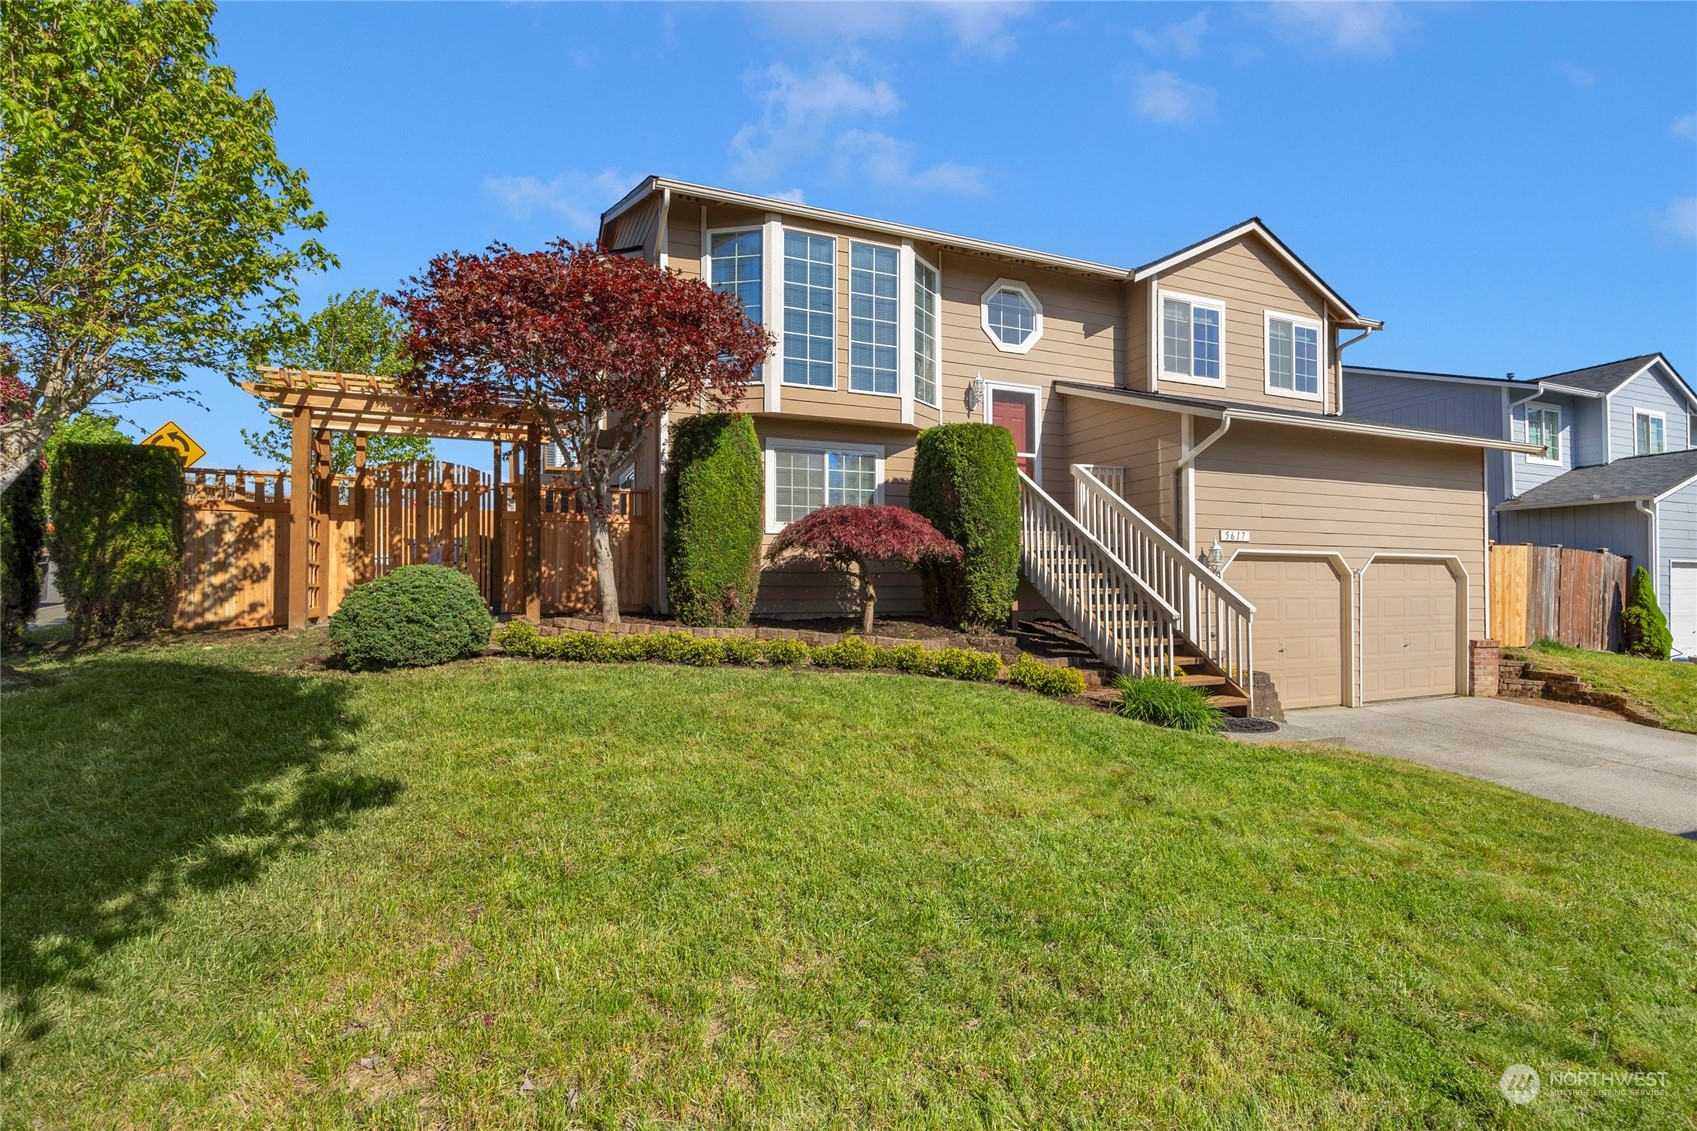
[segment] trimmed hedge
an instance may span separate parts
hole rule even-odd
[[[1018,584],[1020,520],[1016,454],[1012,434],[1001,426],[983,423],[957,423],[932,427],[918,434],[909,506],[962,548],[961,562],[923,566],[927,597],[934,613],[945,621],[965,627],[1004,625],[1009,619]]]
[[[1021,654],[1008,671],[1008,683],[1042,694],[1054,697],[1065,697],[1083,694],[1087,686],[1084,674],[1073,668],[1047,665],[1029,655]]]
[[[24,627],[34,620],[39,605],[43,576],[42,552],[46,535],[44,496],[44,473],[39,463],[31,463],[0,497],[0,649],[10,649],[21,643]]]
[[[330,642],[351,670],[430,666],[480,654],[487,648],[494,622],[473,580],[458,571],[444,566],[415,565],[398,568],[350,590],[330,619]]]
[[[851,670],[890,669],[907,673],[983,682],[995,681],[1003,670],[998,655],[961,648],[927,649],[915,643],[892,647],[875,646],[859,636],[847,635],[834,644],[814,647],[799,639],[787,638],[759,641],[752,637],[700,638],[681,632],[615,634],[568,630],[554,636],[543,636],[527,621],[513,620],[495,632],[494,642],[509,654],[533,658],[605,663],[657,660],[698,666],[767,664],[773,666],[813,666]]]
[[[663,549],[668,599],[679,622],[691,626],[740,626],[749,620],[757,595],[764,524],[763,458],[751,418],[742,414],[709,414],[683,418],[673,426],[664,483],[663,510],[665,526]]]
[[[66,443],[58,450],[50,471],[54,529],[51,542],[57,580],[77,640],[146,636],[168,623],[181,570],[184,503],[183,466],[179,455],[169,448],[133,445]]]
[[[1638,567],[1632,576],[1629,600],[1621,615],[1626,654],[1665,661],[1671,657],[1672,635],[1662,610],[1656,598],[1651,577],[1646,567]]]

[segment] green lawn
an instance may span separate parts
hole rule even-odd
[[[558,665],[492,659],[421,672],[351,676],[302,664],[319,639],[255,636],[26,663],[4,694],[3,1116],[6,1127],[1374,1127],[1690,1127],[1697,1116],[1697,844],[1453,776],[1340,751],[1284,749],[1174,734],[998,687],[872,674]],[[1667,1071],[1668,1089],[1553,1093],[1511,1109],[1495,1082],[1516,1061],[1540,1069]]]
[[[1697,734],[1697,663],[1680,663],[1571,648],[1551,641],[1540,641],[1525,649],[1512,650],[1518,658],[1530,661],[1536,668],[1577,674],[1596,690],[1626,696],[1661,718],[1669,729]]]

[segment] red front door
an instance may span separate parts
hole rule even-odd
[[[995,389],[990,392],[991,422],[1008,429],[1014,437],[1019,468],[1028,476],[1036,478],[1035,461],[1036,438],[1035,431],[1035,392]]]

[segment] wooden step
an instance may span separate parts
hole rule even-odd
[[[1228,681],[1225,676],[1202,673],[1178,675],[1175,680],[1183,685],[1198,687],[1225,685]]]
[[[1211,705],[1224,710],[1229,710],[1247,707],[1249,702],[1247,697],[1238,695],[1221,693],[1207,696],[1207,700]]]

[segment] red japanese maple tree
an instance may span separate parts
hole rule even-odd
[[[883,505],[840,505],[822,508],[786,525],[768,550],[768,563],[777,564],[794,560],[811,561],[851,577],[857,584],[863,632],[872,632],[877,598],[872,563],[890,560],[910,569],[924,562],[959,561],[962,551],[957,544],[940,533],[924,516],[902,507]]]
[[[433,258],[426,272],[386,301],[404,313],[411,330],[405,345],[413,366],[399,381],[424,411],[540,421],[544,435],[563,452],[566,478],[589,517],[601,615],[607,623],[619,623],[619,606],[608,524],[612,482],[624,471],[661,412],[686,402],[705,411],[733,408],[770,349],[771,337],[747,318],[735,297],[636,258],[615,255],[598,246],[561,240],[529,253],[496,242],[481,255],[449,254]]]

